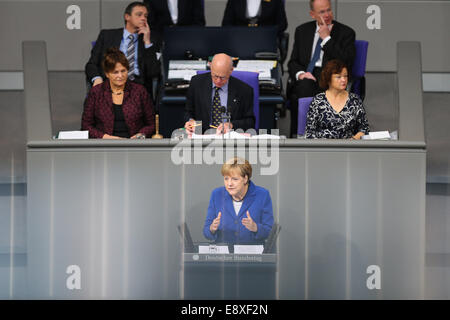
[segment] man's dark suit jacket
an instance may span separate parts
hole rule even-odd
[[[90,83],[92,83],[91,79],[97,76],[101,76],[105,81],[106,78],[101,65],[105,52],[111,47],[115,47],[120,48],[121,41],[123,37],[123,28],[115,29],[101,30],[94,47],[92,49],[90,58],[85,67],[86,80]],[[140,74],[140,78],[144,81],[142,83],[146,88],[150,95],[152,94],[152,78],[158,76],[160,72],[160,64],[156,57],[156,46],[154,45],[146,49],[141,34],[138,39],[138,66]]]
[[[144,2],[147,6],[149,10],[148,21],[151,31],[157,35],[158,41],[162,42],[164,27],[166,26],[170,26],[174,25],[169,9],[167,0],[144,0]],[[202,4],[202,0],[178,0],[178,17],[177,26],[184,26],[195,25],[204,26],[205,22],[204,9]]]
[[[89,138],[102,138],[105,133],[111,135],[113,134],[114,126],[114,115],[111,89],[109,79],[91,89],[84,103],[84,109],[82,117],[82,130],[89,130]],[[155,129],[153,107],[146,90],[142,85],[127,81],[124,91],[124,96],[122,104],[122,108],[126,124],[129,130],[130,137],[138,133],[142,133],[148,137],[154,133]]]
[[[285,31],[288,24],[284,4],[282,0],[274,0],[268,1],[262,0],[260,14],[258,24],[260,26],[267,26],[278,25],[278,32],[281,33]],[[247,6],[247,0],[228,0],[222,22],[222,26],[230,25],[239,26],[247,26],[249,22],[248,18],[246,18]]]
[[[202,126],[203,132],[210,128],[211,121],[212,101],[212,84],[211,73],[205,73],[192,77],[187,95],[186,105],[185,120],[194,119],[202,122]],[[227,109],[231,114],[231,122],[234,129],[242,129],[245,130],[255,127],[255,118],[253,110],[253,88],[244,82],[231,76],[228,83],[228,92]]]
[[[323,54],[322,66],[325,66],[327,62],[332,59],[338,59],[342,61],[351,69],[355,55],[355,33],[353,29],[345,25],[333,20],[333,27],[330,34],[331,38],[323,47],[324,55]],[[315,20],[310,22],[303,24],[296,28],[295,35],[295,41],[290,60],[288,64],[289,74],[291,78],[296,80],[295,77],[296,73],[300,71],[306,71],[308,65],[311,59],[312,49],[316,27],[317,25]]]

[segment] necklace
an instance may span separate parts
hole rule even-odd
[[[241,198],[243,199],[237,200],[233,197],[232,196],[233,201],[238,202],[243,202],[244,199],[248,191],[249,190],[246,190],[244,196]]]
[[[111,91],[113,95],[114,94],[117,95],[121,95],[123,92],[124,91],[116,92]]]

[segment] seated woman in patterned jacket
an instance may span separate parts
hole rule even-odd
[[[336,60],[330,60],[322,70],[320,81],[320,85],[326,91],[316,95],[311,103],[307,116],[306,134],[306,138],[354,139],[358,139],[369,132],[369,126],[365,110],[362,101],[357,94],[346,92],[348,81],[348,69],[342,61]]]

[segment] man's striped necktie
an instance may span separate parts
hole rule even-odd
[[[135,74],[134,76],[135,62],[135,44],[134,37],[131,33],[128,37],[129,40],[127,48],[127,54],[126,56],[129,63],[129,66],[128,77],[130,80],[134,80]]]

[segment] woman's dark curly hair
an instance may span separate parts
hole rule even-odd
[[[319,86],[325,90],[327,90],[328,89],[331,82],[332,75],[335,74],[340,74],[345,67],[349,73],[349,70],[345,63],[339,60],[335,59],[328,61],[323,69],[322,68],[319,84]]]

